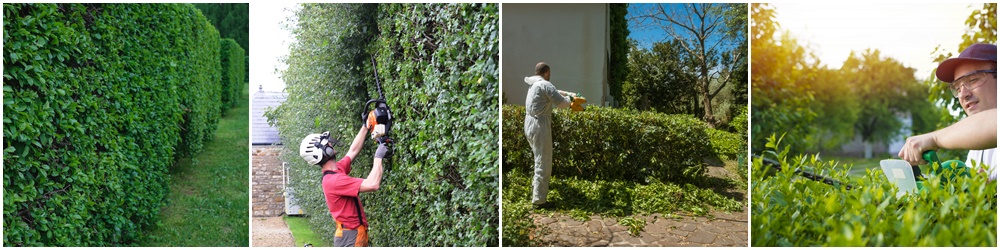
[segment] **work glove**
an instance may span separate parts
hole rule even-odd
[[[385,143],[381,143],[378,147],[375,154],[375,158],[380,159],[384,159],[388,152],[389,151],[387,146]]]

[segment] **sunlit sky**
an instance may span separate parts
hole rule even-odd
[[[919,79],[926,79],[937,65],[933,63],[931,54],[938,45],[942,45],[942,50],[958,55],[957,46],[966,30],[965,19],[972,13],[968,3],[883,3],[847,4],[833,2],[819,3],[810,1],[805,3],[781,3],[773,4],[777,13],[776,20],[782,30],[789,32],[818,56],[821,62],[830,68],[840,68],[852,50],[861,53],[867,48],[878,49],[884,57],[892,57],[909,67],[917,69],[915,76]]]
[[[287,18],[293,15],[291,10],[296,7],[297,3],[287,3],[283,1],[261,1],[250,5],[250,42],[253,49],[250,56],[250,78],[251,93],[257,92],[262,84],[265,91],[280,91],[284,89],[284,85],[275,69],[283,69],[286,67],[280,64],[279,58],[287,55],[289,45],[293,40],[289,31],[282,27],[287,22]]]

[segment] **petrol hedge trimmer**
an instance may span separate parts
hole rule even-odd
[[[362,121],[367,123],[371,131],[371,137],[376,144],[385,144],[389,150],[385,157],[389,158],[393,153],[394,140],[390,137],[393,123],[393,117],[391,113],[391,109],[387,104],[386,99],[381,86],[377,72],[377,65],[373,56],[372,60],[373,70],[378,94],[378,98],[369,100],[365,103],[361,112]],[[374,103],[374,108],[369,109]]]

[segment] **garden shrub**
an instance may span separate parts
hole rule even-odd
[[[154,224],[168,190],[168,171],[177,154],[197,152],[203,140],[210,139],[218,116],[218,33],[193,6],[186,4],[4,4],[3,142],[4,156],[3,212],[4,246],[116,246],[133,244],[144,228]]]
[[[648,177],[668,181],[685,181],[701,176],[705,171],[703,159],[711,155],[712,147],[707,124],[689,115],[675,115],[591,106],[586,111],[578,112],[559,110],[553,113],[552,132],[554,145],[553,165],[561,167],[553,168],[553,176],[576,176],[584,179],[648,181]],[[524,106],[503,105],[503,125],[504,173],[514,168],[527,168],[529,172],[533,165],[533,155],[523,132]]]
[[[332,242],[335,226],[326,206],[319,181],[321,174],[317,167],[308,165],[297,155],[299,142],[305,135],[328,130],[345,144],[338,149],[344,153],[362,124],[360,120],[361,107],[365,101],[378,97],[371,61],[372,55],[377,59],[379,78],[395,119],[391,137],[397,142],[379,191],[359,195],[370,220],[371,243],[376,246],[499,246],[498,141],[497,127],[499,76],[499,12],[497,4],[304,4],[296,14],[298,21],[291,31],[298,41],[292,45],[287,62],[289,66],[282,74],[289,96],[283,104],[267,113],[268,119],[277,126],[285,146],[283,159],[291,165],[291,183],[313,229],[326,240]],[[352,176],[363,177],[369,174],[375,144],[368,140],[363,151],[353,162]]]
[[[221,111],[223,114],[229,109],[237,106],[244,86],[248,85],[246,77],[246,64],[244,61],[246,57],[244,49],[233,39],[225,38],[220,41],[221,85],[222,100]]]
[[[756,246],[990,246],[996,247],[997,191],[996,182],[989,182],[985,175],[977,174],[970,177],[960,177],[948,183],[943,183],[936,177],[924,182],[925,189],[917,194],[910,194],[897,198],[895,185],[887,181],[880,169],[869,170],[863,177],[853,179],[847,178],[847,169],[839,167],[834,168],[835,163],[818,161],[818,156],[799,155],[790,157],[787,146],[780,152],[769,151],[765,154],[768,158],[777,160],[782,166],[781,171],[769,170],[760,158],[753,159],[751,177],[753,183],[751,205],[751,245]],[[856,187],[850,190],[843,186],[834,186],[797,177],[793,170],[806,167]],[[773,137],[767,145],[770,150],[779,148]]]
[[[720,130],[710,128],[705,130],[709,136],[709,140],[712,151],[716,156],[723,157],[727,159],[736,159],[737,155],[742,154],[746,155],[746,144],[747,138],[739,135]]]

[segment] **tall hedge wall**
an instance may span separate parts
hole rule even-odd
[[[221,111],[223,114],[230,108],[237,106],[244,86],[248,85],[246,77],[246,57],[244,49],[233,39],[226,38],[220,41],[220,49],[222,100]]]
[[[291,187],[310,218],[310,224],[317,233],[331,243],[335,225],[326,207],[319,182],[321,173],[317,167],[306,165],[297,154],[297,145],[306,134],[329,130],[345,142],[342,153],[361,125],[359,113],[365,100],[377,97],[370,56],[377,57],[379,77],[396,119],[392,134],[397,143],[395,155],[388,161],[392,168],[385,173],[380,191],[360,194],[371,225],[371,243],[377,246],[497,246],[499,221],[498,178],[498,108],[499,16],[497,4],[306,4],[296,14],[299,21],[292,31],[298,41],[291,46],[287,70],[281,74],[289,94],[287,101],[267,115],[278,127],[286,149],[284,159],[291,164]],[[352,176],[365,177],[370,172],[375,145],[369,141],[361,155],[353,162]]]
[[[683,180],[703,174],[705,170],[702,163],[705,157],[713,156],[713,143],[715,136],[709,136],[707,124],[689,115],[668,115],[652,112],[642,112],[591,106],[585,112],[572,112],[566,109],[554,111],[551,130],[554,144],[553,163],[552,175],[575,176],[588,179],[648,181],[651,177],[667,181]],[[505,172],[514,170],[533,173],[533,155],[524,133],[524,106],[503,105],[503,141],[504,157],[503,167]]]
[[[4,4],[4,49],[3,100],[4,172],[3,246],[103,246],[130,245],[141,235],[141,229],[154,223],[168,190],[168,171],[177,153],[197,153],[205,139],[210,139],[219,115],[219,34],[197,10],[189,4]]]

